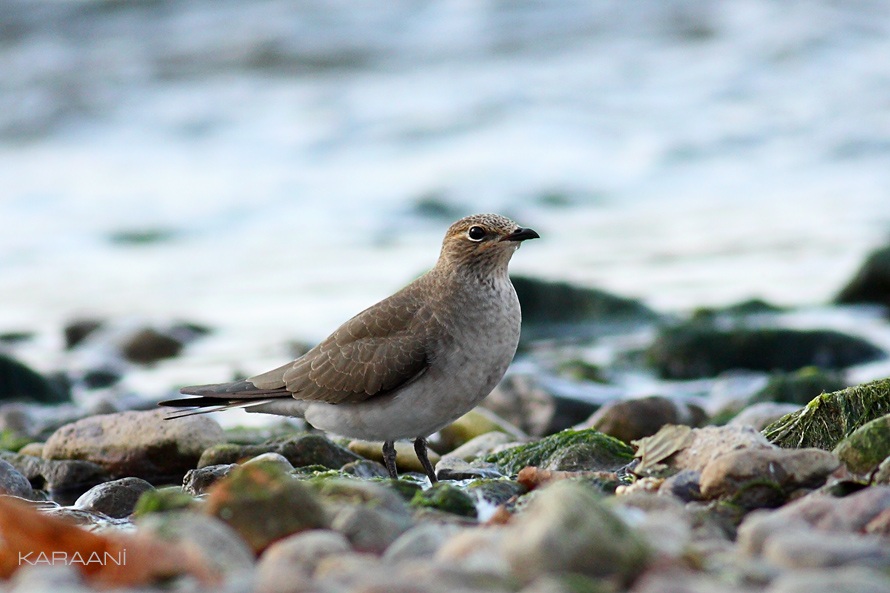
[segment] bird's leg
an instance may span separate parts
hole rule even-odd
[[[383,454],[384,462],[389,474],[392,479],[398,479],[398,475],[396,467],[396,452],[393,440],[389,440],[383,442]]]
[[[414,442],[414,448],[417,456],[426,473],[429,478],[431,483],[435,483],[438,482],[435,471],[428,457],[427,450],[427,444],[426,439],[422,437],[417,437]]]

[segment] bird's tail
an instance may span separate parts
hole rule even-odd
[[[165,419],[172,419],[238,408],[247,409],[272,402],[277,398],[291,395],[284,389],[259,389],[251,382],[247,380],[242,380],[229,383],[225,383],[191,386],[180,389],[181,394],[199,396],[161,401],[157,405],[175,408],[189,408],[191,409],[171,413]]]

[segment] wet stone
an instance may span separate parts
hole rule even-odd
[[[77,508],[102,513],[113,518],[123,518],[129,516],[134,510],[139,499],[144,492],[155,489],[151,484],[139,478],[128,477],[101,484],[95,486],[79,497],[73,505]]]
[[[411,472],[424,473],[424,469],[416,455],[413,443],[408,441],[396,441],[394,445],[396,453],[396,464],[398,472]],[[356,439],[348,444],[349,451],[364,458],[383,463],[382,442],[361,440]],[[439,454],[428,448],[428,457],[434,468],[440,459]]]
[[[70,392],[57,382],[50,381],[42,375],[10,356],[0,353],[0,401],[26,401],[45,404],[61,403],[70,400]]]
[[[81,343],[84,339],[102,326],[103,322],[98,319],[75,319],[65,325],[63,330],[65,343],[65,348],[69,350]]]
[[[177,356],[185,344],[180,340],[167,333],[163,333],[153,328],[143,328],[126,337],[120,345],[122,354],[125,358],[131,362],[142,364],[149,364],[160,360]]]
[[[700,486],[701,476],[701,472],[696,470],[683,470],[664,480],[659,488],[658,492],[662,494],[668,494],[676,497],[683,501],[687,502],[698,501],[702,499],[702,495]]]
[[[244,465],[247,465],[257,463],[271,464],[276,465],[284,472],[291,472],[295,467],[281,454],[274,452],[266,452],[244,462]]]
[[[436,475],[439,480],[462,480],[503,477],[494,464],[482,463],[470,463],[458,458],[447,456],[441,459],[435,466]]]
[[[289,536],[274,543],[262,554],[258,565],[257,590],[266,593],[283,593],[301,589],[301,584],[308,585],[319,562],[331,555],[335,556],[352,553],[352,546],[343,534],[329,530],[309,530]]]
[[[444,482],[438,482],[427,490],[417,492],[411,502],[411,506],[419,508],[432,508],[465,517],[475,518],[477,514],[475,503],[471,497],[461,489]]]
[[[196,506],[196,500],[189,494],[176,487],[166,487],[146,491],[140,497],[136,504],[133,512],[138,517],[144,516],[156,513],[164,513],[172,511],[179,511],[191,508]]]
[[[221,479],[229,475],[233,469],[238,466],[235,464],[220,464],[203,467],[189,471],[184,475],[182,488],[185,492],[196,496],[206,493],[210,487]]]
[[[389,475],[384,465],[378,462],[365,459],[361,459],[344,465],[341,469],[342,472],[353,475],[358,478],[363,479],[384,478],[388,478]]]
[[[335,512],[331,521],[331,528],[343,534],[349,541],[356,551],[378,554],[382,554],[398,537],[412,526],[413,522],[409,516],[370,505],[346,505]]]
[[[823,393],[841,390],[848,386],[841,373],[814,366],[803,368],[791,373],[772,373],[766,386],[752,397],[751,403],[765,402],[788,403],[800,406],[806,405],[814,398]]]
[[[840,303],[876,303],[890,307],[890,245],[871,252],[855,275],[837,296],[835,302]]]

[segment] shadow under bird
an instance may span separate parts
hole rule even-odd
[[[394,440],[414,439],[415,452],[431,482],[437,479],[427,454],[426,438],[475,407],[500,381],[512,360],[519,341],[521,317],[519,301],[508,275],[508,263],[522,241],[539,237],[538,233],[497,214],[480,214],[459,219],[446,231],[439,259],[431,270],[389,297],[354,316],[306,354],[278,368],[240,381],[181,388],[181,394],[200,396],[159,402],[164,406],[196,408],[170,418],[234,408],[255,412],[301,417],[316,428],[352,438],[384,441],[383,457],[390,476],[397,479]]]

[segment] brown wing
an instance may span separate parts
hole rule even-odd
[[[424,373],[430,362],[430,345],[443,330],[428,308],[415,298],[411,286],[351,318],[329,337],[290,365],[248,379],[260,389],[275,389],[284,386],[296,399],[323,401],[331,403],[357,402],[389,392],[414,380]]]

